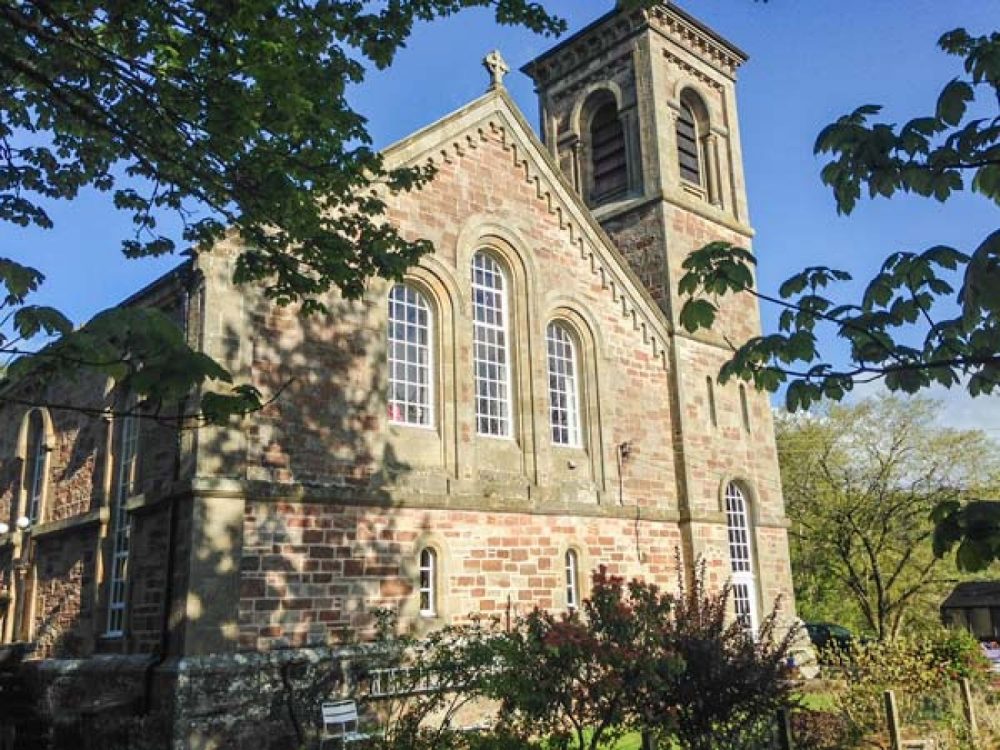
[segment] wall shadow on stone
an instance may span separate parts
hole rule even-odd
[[[391,513],[376,512],[382,523],[358,510],[392,508],[394,487],[406,484],[413,468],[396,454],[386,437],[386,353],[384,322],[374,301],[332,302],[329,313],[303,317],[264,302],[249,306],[251,340],[229,327],[223,336],[229,362],[243,360],[246,375],[272,401],[261,412],[246,416],[235,430],[207,430],[197,439],[203,455],[228,454],[219,464],[247,487],[247,497],[232,502],[216,496],[192,501],[190,517],[180,519],[192,531],[189,580],[175,580],[176,591],[189,582],[187,622],[174,622],[175,635],[204,656],[184,660],[185,679],[169,687],[179,733],[221,740],[220,747],[294,747],[316,732],[320,701],[347,690],[351,647],[374,634],[374,604],[398,605],[413,593],[409,570],[402,570],[401,559],[410,554],[396,540],[396,525]],[[240,445],[240,456],[234,461],[233,445]]]

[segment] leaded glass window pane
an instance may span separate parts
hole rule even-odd
[[[552,440],[555,444],[576,447],[580,446],[580,423],[576,352],[572,337],[564,326],[551,322],[546,329],[548,368],[550,425]]]
[[[478,434],[496,437],[511,437],[510,401],[510,377],[507,324],[507,296],[505,275],[499,264],[489,255],[480,251],[474,256],[472,264],[473,322],[473,358],[475,382],[475,409]]]
[[[388,299],[388,320],[387,343],[389,392],[387,400],[389,420],[393,422],[428,427],[433,427],[432,344],[432,324],[430,308],[425,299],[418,291],[406,285],[398,284],[391,289]]]

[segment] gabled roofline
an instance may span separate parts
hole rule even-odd
[[[182,281],[194,270],[194,258],[189,258],[144,286],[118,303],[115,307],[126,307],[145,301],[149,297],[153,297],[175,281]]]
[[[498,126],[509,135],[504,137],[506,149],[513,149],[515,164],[527,166],[534,175],[526,175],[527,181],[535,183],[540,197],[548,199],[550,213],[559,213],[561,226],[569,235],[568,242],[580,249],[582,263],[590,250],[592,272],[601,275],[603,285],[622,310],[623,317],[633,317],[637,335],[642,336],[665,368],[670,367],[665,353],[676,331],[666,315],[567,179],[515,103],[503,87],[497,87],[466,105],[383,150],[389,166],[432,162],[461,153],[473,130],[493,118]],[[453,125],[461,125],[455,130],[463,135],[437,135]]]

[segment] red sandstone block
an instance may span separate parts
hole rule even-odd
[[[265,583],[263,579],[245,578],[240,581],[240,596],[244,598],[254,598],[263,597],[265,593]]]
[[[362,575],[364,571],[364,565],[362,561],[356,560],[343,560],[343,574],[347,577],[357,577]]]
[[[380,581],[380,595],[384,597],[404,597],[409,595],[413,589],[412,584],[407,581],[396,578]]]

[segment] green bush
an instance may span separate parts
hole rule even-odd
[[[955,680],[967,678],[975,682],[982,682],[989,678],[990,664],[984,653],[978,640],[965,630],[946,628],[936,633],[928,640],[932,656],[946,673],[948,679]]]
[[[889,641],[852,644],[848,649],[830,652],[835,665],[845,678],[840,688],[834,692],[833,704],[846,726],[847,748],[882,739],[886,733],[885,691],[894,690],[902,724],[909,734],[934,738],[940,748],[960,748],[971,747],[958,689],[958,680],[964,677],[981,684],[988,675],[988,665],[977,642],[963,632],[941,628],[917,637],[907,637]]]

